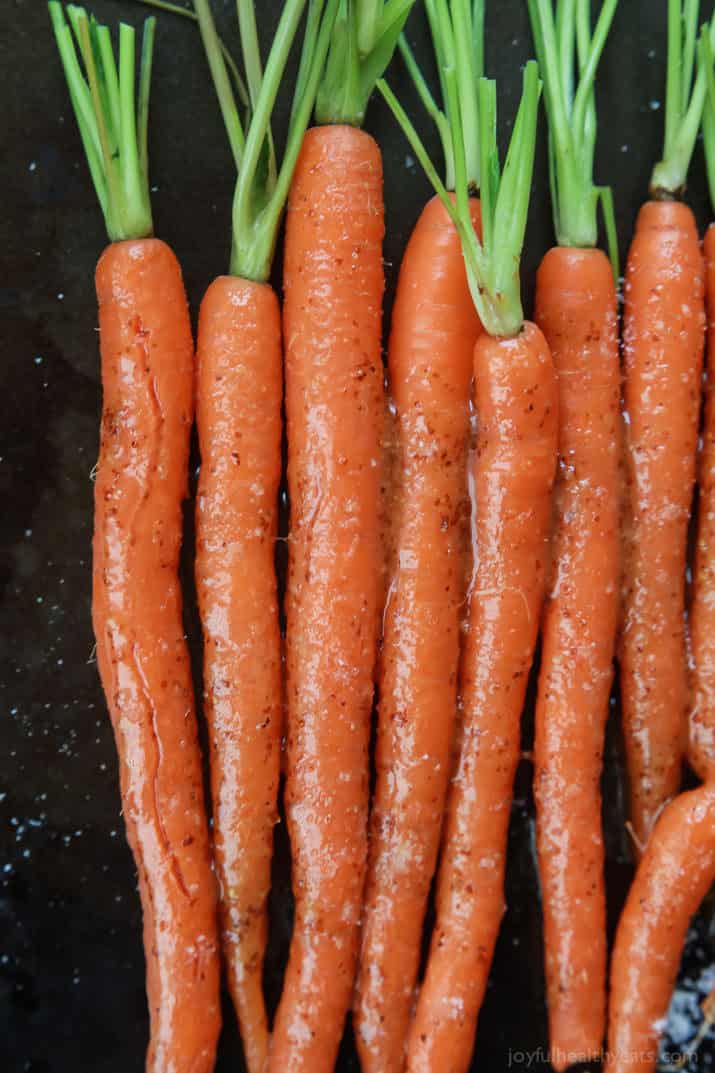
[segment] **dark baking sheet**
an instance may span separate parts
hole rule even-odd
[[[123,836],[112,736],[92,656],[90,609],[91,480],[97,448],[100,401],[93,268],[105,240],[42,0],[3,0],[0,63],[2,78],[0,254],[3,356],[0,365],[0,486],[2,497],[0,576],[0,977],[0,1069],[5,1073],[129,1073],[142,1069],[147,1034],[139,908],[133,864]],[[233,168],[197,33],[189,23],[162,16],[157,41],[151,127],[151,164],[156,232],[172,244],[183,266],[193,314],[210,279],[227,268]],[[479,1029],[474,1068],[503,1073],[510,1069],[547,1069],[539,903],[534,864],[529,764],[519,771],[512,822],[506,915]],[[665,0],[622,0],[600,73],[598,179],[614,184],[622,253],[660,146],[665,53]],[[374,99],[366,122],[385,152],[387,231],[385,254],[389,304],[406,238],[430,190],[383,106]],[[500,127],[505,133],[518,99],[521,65],[532,53],[524,1],[492,0],[488,5],[487,65],[499,82]],[[670,1022],[671,1051],[688,1042],[699,988],[715,983],[715,952],[707,909],[694,925]],[[609,731],[605,788],[609,914],[614,923],[631,874],[620,795],[617,715]],[[278,828],[272,943],[265,977],[271,1002],[277,997],[291,924],[286,830]],[[524,267],[524,289],[529,309],[536,264],[553,239],[542,137],[537,163]],[[697,149],[688,196],[703,228],[710,219],[701,153]],[[244,1067],[229,1007],[217,1069],[239,1071]],[[114,22],[121,14],[137,22],[143,13],[129,1],[96,0],[96,14]],[[186,548],[187,627],[196,658],[198,629],[192,595],[190,531]],[[260,28],[268,33],[280,10],[278,0],[259,0]],[[429,52],[419,12],[410,22],[409,35],[428,64]],[[226,36],[236,33],[232,0],[214,0]],[[701,1073],[715,1068],[712,1039],[686,1068]],[[398,61],[390,78],[422,121]],[[341,1073],[359,1068],[348,1032],[338,1065]],[[419,122],[436,154],[436,141],[426,122]],[[528,749],[530,729],[527,708],[524,733]]]

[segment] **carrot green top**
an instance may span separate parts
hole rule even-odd
[[[704,72],[707,89],[702,118],[702,126],[706,165],[712,212],[715,212],[715,73],[713,48],[710,38],[709,28],[704,27],[701,33],[698,58],[699,70]]]
[[[481,167],[481,203],[482,237],[480,241],[474,230],[469,209],[469,186],[463,133],[464,117],[458,96],[455,69],[449,59],[441,67],[449,103],[450,127],[454,150],[455,198],[453,202],[438,175],[419,136],[395,96],[383,80],[377,84],[459,232],[472,296],[486,331],[495,336],[508,337],[518,334],[524,324],[520,290],[519,265],[525,232],[533,169],[538,105],[541,89],[537,63],[531,60],[524,69],[522,95],[502,173],[500,168],[496,132],[496,83],[483,77],[478,82],[479,152]]]
[[[399,48],[418,93],[426,110],[436,124],[441,140],[445,164],[445,184],[448,190],[455,190],[455,158],[452,131],[456,118],[450,110],[450,99],[445,74],[449,57],[453,57],[456,96],[463,122],[464,153],[468,185],[475,194],[481,186],[480,163],[479,112],[478,82],[484,73],[484,0],[453,0],[450,8],[445,0],[424,0],[439,72],[443,109],[438,107],[403,33],[398,42]]]
[[[306,6],[306,0],[285,0],[264,70],[261,59],[253,0],[243,0],[237,4],[240,37],[249,101],[249,116],[243,124],[234,95],[224,50],[217,34],[208,0],[193,0],[211,72],[238,173],[233,206],[233,239],[231,259],[231,274],[264,283],[270,275],[280,221],[303,138],[315,101],[340,0],[309,0],[299,68],[295,86],[288,133],[281,166],[277,166],[270,124],[273,109],[291,49]]]
[[[619,0],[605,0],[592,34],[590,15],[590,0],[558,0],[555,18],[552,0],[527,0],[537,54],[544,82],[545,101],[549,125],[549,164],[555,231],[559,245],[573,247],[595,247],[598,238],[597,207],[601,199],[612,257],[618,255],[611,189],[593,185],[593,168],[596,135],[595,74]],[[575,66],[579,72],[575,85]]]
[[[656,164],[651,177],[651,192],[654,197],[664,199],[675,197],[684,189],[702,115],[706,92],[706,75],[702,65],[694,78],[699,10],[699,0],[668,0],[668,48],[664,144],[662,160]],[[715,40],[715,15],[710,25],[710,41]]]
[[[326,64],[318,93],[316,107],[316,120],[320,125],[347,124],[360,127],[364,119],[367,103],[377,82],[390,62],[402,29],[415,0],[340,0],[338,13],[333,30]]]
[[[145,22],[141,53],[138,99],[135,103],[135,30],[124,22],[119,25],[119,52],[116,60],[109,28],[100,24],[81,7],[68,5],[65,14],[58,0],[51,0],[48,6],[74,110],[94,185],[104,216],[110,241],[150,236],[153,229],[149,190],[147,140],[148,111],[155,22],[152,17]],[[78,55],[78,49],[84,66],[84,74]]]

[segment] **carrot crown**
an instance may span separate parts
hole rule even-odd
[[[232,274],[260,282],[266,281],[270,274],[280,222],[303,137],[313,108],[340,0],[309,0],[300,63],[295,87],[288,134],[280,169],[277,165],[271,129],[271,115],[292,46],[306,6],[306,0],[286,0],[264,70],[261,62],[254,3],[250,0],[238,3],[239,30],[246,78],[249,112],[244,126],[237,106],[225,51],[216,31],[208,0],[193,0],[211,72],[238,173],[233,206]]]
[[[424,0],[438,66],[443,106],[441,110],[432,94],[404,35],[399,36],[398,46],[416,89],[427,112],[436,124],[442,145],[445,164],[445,184],[448,190],[455,190],[455,156],[452,131],[456,119],[450,107],[450,95],[444,73],[452,57],[457,98],[463,122],[464,151],[467,180],[472,192],[477,193],[481,187],[478,91],[479,80],[484,73],[484,0],[453,0],[450,8],[446,0]]]
[[[363,122],[368,101],[377,83],[392,58],[399,36],[415,0],[340,0],[338,13],[332,33],[326,66],[317,95],[316,120],[320,125],[345,124],[360,127]]]
[[[617,277],[617,240],[611,188],[594,186],[593,169],[596,134],[595,75],[615,12],[619,0],[605,0],[592,33],[589,0],[571,0],[557,3],[555,18],[552,0],[527,0],[537,54],[544,81],[545,101],[549,126],[549,167],[555,230],[559,246],[594,247],[598,238],[597,209],[600,200],[605,221],[609,248]],[[575,67],[579,77],[575,81]]]
[[[81,7],[68,4],[65,15],[61,3],[51,0],[48,7],[75,114],[96,193],[104,215],[108,235],[111,241],[147,237],[153,232],[149,188],[147,139],[149,95],[155,25],[155,18],[149,18],[144,25],[141,53],[138,100],[135,104],[135,29],[124,23],[120,23],[118,62],[115,56],[109,27],[100,24]]]
[[[703,27],[700,38],[698,59],[699,71],[703,71],[706,83],[706,94],[702,118],[702,127],[706,166],[711,204],[711,208],[715,213],[715,76],[713,47],[710,38],[710,33],[708,27]]]
[[[701,121],[706,93],[706,75],[702,65],[694,78],[699,10],[699,0],[668,0],[668,51],[663,159],[655,165],[651,178],[651,193],[656,198],[671,198],[684,191],[688,171]],[[715,41],[715,15],[710,23],[710,42]]]
[[[524,321],[520,293],[519,265],[524,238],[533,171],[538,105],[541,89],[537,63],[531,60],[524,69],[522,94],[502,174],[499,163],[496,117],[496,83],[481,77],[478,86],[479,133],[480,137],[482,240],[474,232],[469,207],[469,187],[462,130],[463,118],[457,93],[455,71],[451,63],[443,67],[443,74],[450,104],[455,171],[455,199],[453,203],[414,127],[395,96],[382,79],[378,86],[459,232],[471,293],[485,330],[494,336],[509,337],[519,333]]]

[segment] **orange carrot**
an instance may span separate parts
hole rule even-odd
[[[686,681],[684,638],[684,578],[687,532],[695,472],[703,341],[703,267],[694,218],[687,206],[671,201],[650,201],[641,209],[628,261],[625,290],[625,382],[627,503],[625,524],[623,618],[620,654],[624,729],[630,784],[631,814],[637,845],[644,846],[663,803],[678,791],[685,743]]]
[[[148,236],[152,228],[145,154],[147,107],[153,21],[147,22],[142,53],[138,136],[134,131],[134,30],[121,25],[119,76],[113,65],[103,66],[111,41],[108,28],[90,24],[82,8],[69,9],[89,80],[84,81],[70,31],[59,4],[49,7],[85,146],[100,144],[100,129],[104,132],[102,160],[89,156],[112,243],[101,256],[96,272],[103,393],[101,444],[96,480],[92,611],[99,668],[117,743],[124,821],[137,868],[143,913],[151,1035],[146,1064],[147,1073],[211,1073],[220,1023],[215,881],[212,874],[189,658],[184,635],[178,567],[182,527],[181,503],[187,492],[189,438],[193,415],[193,344],[181,271],[168,246]],[[110,142],[111,98],[122,101],[122,134],[117,146]],[[125,186],[118,180],[130,174],[134,179]]]
[[[711,224],[705,236],[704,244],[707,318],[707,368],[704,391],[705,397],[701,455],[699,461],[698,533],[696,546],[692,605],[690,613],[691,669],[691,709],[689,725],[689,760],[693,768],[704,778],[710,778],[715,772],[715,612],[715,402],[713,396],[713,384],[715,376],[715,224]],[[715,61],[713,57],[713,20],[710,27],[702,30],[699,45],[699,73],[706,79],[707,89],[702,118],[702,129],[711,204],[715,212]]]
[[[693,584],[693,598],[689,616],[691,651],[691,708],[689,726],[689,762],[702,778],[715,776],[715,458],[715,398],[713,394],[715,370],[715,224],[711,224],[705,236],[704,249],[706,272],[705,276],[708,320],[708,353],[702,445],[698,466],[699,478],[698,522]]]
[[[436,899],[436,919],[425,973],[407,1039],[407,1073],[467,1073],[477,1021],[504,906],[503,884],[508,824],[514,776],[520,753],[520,718],[539,625],[549,553],[549,528],[557,446],[557,392],[555,372],[548,346],[538,327],[523,320],[518,270],[530,191],[540,83],[535,62],[525,66],[524,89],[504,170],[500,178],[496,145],[496,99],[494,83],[481,78],[476,99],[480,121],[482,240],[476,235],[470,219],[460,113],[450,120],[455,147],[456,205],[452,203],[419,138],[393,94],[383,83],[382,91],[460,232],[471,292],[486,332],[476,342],[473,359],[478,437],[471,478],[473,497],[474,570],[469,597],[469,624],[460,670],[461,714],[457,765],[448,799]],[[443,65],[448,65],[452,47],[445,47]]]
[[[393,542],[378,684],[377,775],[370,829],[370,846],[360,961],[354,1008],[357,1047],[364,1073],[402,1073],[413,993],[417,978],[427,897],[435,870],[453,750],[460,640],[460,611],[464,598],[464,554],[472,355],[481,326],[470,294],[458,230],[438,196],[422,210],[401,264],[390,334],[388,369],[396,420],[397,473],[392,483]],[[446,188],[455,191],[455,148],[446,116],[451,102],[447,92],[440,114],[404,35],[399,46],[413,81],[442,138]],[[476,100],[477,79],[482,73],[483,12],[465,5],[461,30],[475,45],[473,62],[457,64],[455,73],[462,101]],[[436,4],[426,4],[436,55],[440,56],[454,30],[446,3],[439,18]],[[475,192],[480,185],[479,126],[473,116],[465,158],[468,186]],[[467,210],[470,226],[479,231],[479,200],[469,197]]]
[[[579,40],[581,68],[590,74],[572,93],[566,82],[576,51],[576,9],[573,5],[557,33],[552,0],[530,0],[530,10],[540,64],[546,83],[552,162],[559,176],[552,187],[555,228],[559,245],[547,253],[538,269],[535,318],[549,343],[559,381],[559,466],[556,483],[552,541],[552,578],[543,624],[541,666],[535,715],[534,774],[537,847],[544,921],[545,968],[551,1062],[556,1070],[599,1056],[606,1028],[606,924],[600,784],[603,746],[613,668],[619,600],[619,507],[620,377],[614,273],[604,253],[596,249],[598,193],[589,165],[574,175],[573,152],[586,161],[593,139],[580,122],[576,101],[588,90],[590,111],[595,122],[593,65],[583,62],[592,42]],[[602,7],[592,38],[602,48],[617,3],[611,0]],[[603,206],[611,209],[610,191]]]
[[[460,678],[462,700],[460,756],[449,799],[437,892],[437,916],[426,973],[408,1039],[408,1070],[412,1073],[462,1073],[469,1067],[477,1018],[483,997],[504,907],[503,881],[513,780],[520,754],[520,717],[538,629],[548,558],[548,539],[557,443],[557,392],[554,371],[547,344],[537,326],[525,323],[521,334],[509,340],[480,336],[473,354],[479,434],[473,474],[476,523],[476,567],[469,604],[469,627]]]
[[[189,659],[184,636],[178,570],[182,523],[181,502],[187,493],[188,449],[193,413],[193,344],[180,269],[169,248],[155,239],[114,243],[104,252],[97,269],[103,392],[102,434],[95,490],[93,617],[99,668],[113,724],[119,756],[124,821],[137,866],[144,914],[144,944],[147,957],[147,989],[152,1025],[147,1070],[212,1070],[219,1023],[215,882],[211,870]]]
[[[618,608],[619,546],[618,516],[619,372],[615,287],[611,267],[602,251],[561,247],[549,251],[538,272],[535,316],[551,347],[559,382],[559,469],[556,490],[553,580],[545,613],[541,667],[536,713],[534,786],[537,811],[537,840],[544,920],[547,995],[552,1059],[556,1069],[599,1055],[605,1028],[606,932],[600,785],[603,743],[612,675]]]
[[[640,864],[619,922],[612,959],[608,1054],[605,1073],[651,1073],[656,1067],[658,1040],[674,986],[689,922],[715,879],[715,786],[711,784],[681,795],[668,805],[657,822]]]
[[[382,411],[382,369],[380,357],[383,216],[381,159],[378,147],[368,135],[353,127],[337,125],[309,130],[305,138],[290,194],[284,260],[288,477],[291,512],[287,598],[287,761],[285,801],[293,859],[295,922],[288,967],[272,1039],[269,1070],[282,1073],[332,1071],[354,980],[367,847],[368,745],[377,629],[380,552],[378,540],[379,442]]]
[[[220,881],[222,933],[229,986],[241,1027],[247,1068],[260,1071],[268,1050],[268,1027],[262,988],[262,968],[267,936],[267,909],[280,763],[281,709],[281,657],[274,555],[281,462],[282,355],[278,301],[270,286],[224,276],[213,283],[202,301],[198,338],[197,417],[202,462],[198,487],[196,577],[205,644],[205,709],[210,735],[215,857]]]
[[[284,201],[313,103],[338,2],[311,2],[292,117],[281,168],[262,166],[267,143],[272,156],[268,123],[305,2],[286,0],[263,74],[251,4],[242,6],[241,42],[255,110],[244,135],[208,2],[197,0],[199,23],[238,169],[233,219],[232,275],[216,279],[203,298],[199,322],[197,393],[197,418],[202,463],[198,490],[196,579],[205,644],[204,667],[214,809],[215,853],[219,880],[222,936],[230,990],[239,1022],[248,1073],[263,1073],[269,1048],[269,1029],[262,982],[268,927],[268,898],[279,780],[282,724],[281,642],[274,558],[282,458],[282,347],[279,303],[268,281]]]
[[[374,140],[359,129],[374,82],[388,62],[411,5],[408,0],[398,14],[382,5],[341,4],[317,100],[318,126],[306,133],[288,203],[284,260],[284,319],[288,477],[290,508],[289,567],[286,598],[287,748],[285,803],[291,846],[295,917],[288,964],[271,1040],[267,1073],[332,1073],[354,985],[366,864],[369,781],[368,750],[381,591],[380,500],[381,467],[380,442],[384,409],[381,339],[384,217],[381,154]]]
[[[370,855],[354,1019],[362,1070],[401,1071],[413,988],[416,981],[426,901],[435,867],[451,761],[452,731],[454,725],[462,579],[460,522],[466,485],[466,457],[473,347],[481,327],[468,288],[458,232],[436,196],[428,203],[416,224],[402,262],[392,318],[388,366],[398,425],[398,453],[402,470],[395,493],[399,517],[395,566],[386,607],[378,691],[380,699],[377,744],[377,782],[371,820]],[[479,228],[479,202],[471,200],[472,219]]]
[[[624,337],[625,375],[624,383],[626,488],[622,625],[619,652],[624,733],[630,788],[631,819],[637,851],[643,850],[661,808],[679,789],[686,742],[687,679],[684,634],[684,600],[686,543],[694,481],[704,339],[704,267],[693,213],[676,199],[684,188],[705,99],[706,77],[702,67],[693,82],[699,4],[669,0],[668,58],[663,159],[652,169],[651,199],[641,208],[628,258],[625,283]]]

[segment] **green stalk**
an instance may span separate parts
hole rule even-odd
[[[416,90],[427,113],[436,125],[441,141],[445,165],[445,183],[449,190],[455,190],[454,155],[450,127],[446,116],[439,108],[431,92],[413,53],[408,44],[403,33],[398,42],[398,47]]]
[[[211,69],[229,137],[238,129],[242,134],[233,207],[233,236],[230,271],[236,276],[261,282],[269,279],[280,222],[303,137],[312,112],[336,17],[340,0],[286,0],[264,69],[258,50],[258,39],[252,0],[238,0],[242,47],[253,106],[251,118],[244,135],[230,87],[224,59],[208,0],[194,0]],[[288,134],[280,170],[271,161],[270,125],[276,99],[307,2],[308,10]]]
[[[706,94],[706,73],[700,66],[693,82],[697,41],[698,0],[669,0],[668,13],[668,55],[666,81],[666,99],[663,156],[653,169],[650,186],[652,196],[658,199],[676,198],[685,188],[687,175],[703,113]],[[711,45],[715,40],[715,15],[709,27]]]
[[[119,28],[119,62],[117,66],[108,28],[89,18],[83,8],[70,4],[65,11],[57,0],[51,0],[48,7],[72,103],[92,178],[111,241],[148,237],[153,231],[149,191],[147,134],[150,79],[154,39],[155,19],[151,18],[145,24],[141,55],[138,103],[135,108],[135,30],[123,22]],[[84,66],[84,74],[78,55],[78,49]]]
[[[590,23],[590,0],[559,0],[554,14],[552,0],[527,0],[537,55],[544,80],[546,105],[549,127],[549,161],[554,221],[557,241],[560,246],[592,248],[598,241],[598,208],[600,203],[605,217],[612,211],[612,198],[604,198],[592,179],[596,131],[595,76],[619,0],[604,0],[592,34]],[[606,219],[607,234],[615,228],[615,219],[611,216]],[[578,80],[574,79],[578,60]]]
[[[412,80],[428,114],[436,124],[442,143],[445,165],[445,179],[448,189],[455,190],[455,147],[452,142],[452,130],[459,124],[463,141],[467,186],[475,194],[481,187],[479,81],[484,72],[484,0],[424,0],[439,72],[443,103],[443,111],[438,107],[427,87],[425,79],[403,36],[400,41],[400,49]],[[449,69],[452,73],[449,78],[454,81],[454,94],[448,91],[446,73]]]
[[[713,49],[707,27],[703,27],[700,37],[698,49],[698,70],[704,72],[707,89],[702,118],[703,141],[711,205],[711,209],[715,215],[715,75]]]
[[[217,32],[208,0],[194,0],[194,6],[213,82],[236,167],[240,169],[245,143],[245,138],[234,95],[220,39]]]
[[[367,105],[377,82],[390,62],[406,20],[415,0],[341,0],[330,43],[325,68],[317,93],[316,108],[316,120],[320,125],[345,124],[360,127],[363,122]]]
[[[378,87],[459,232],[471,294],[485,329],[494,336],[511,337],[518,334],[524,324],[520,293],[519,265],[524,238],[533,170],[538,106],[541,89],[537,64],[531,60],[524,69],[522,96],[514,126],[503,173],[500,173],[496,133],[496,93],[493,81],[481,78],[478,85],[480,125],[482,240],[475,234],[469,211],[467,165],[455,71],[449,64],[443,70],[448,106],[453,118],[452,137],[454,149],[456,184],[456,202],[451,199],[411,121],[384,80],[378,81]]]
[[[232,78],[241,103],[246,108],[250,107],[249,93],[244,81],[231,54],[222,41],[220,41],[220,48],[226,65]],[[134,3],[188,19],[194,22],[198,22],[198,17],[195,11],[168,0],[133,0]]]

